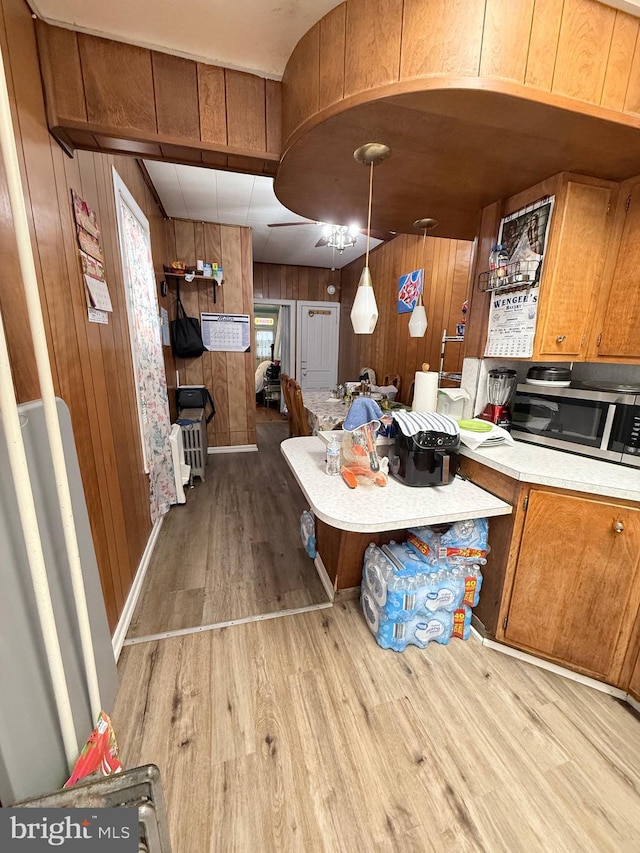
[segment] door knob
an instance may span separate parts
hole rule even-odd
[[[558,337],[557,335],[556,341],[559,343],[561,343],[565,341],[566,337],[565,335],[559,335]]]
[[[615,521],[613,525],[613,530],[617,533],[622,533],[624,530],[624,524],[620,521]]]

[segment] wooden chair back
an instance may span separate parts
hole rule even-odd
[[[388,374],[384,377],[383,386],[393,385],[396,387],[397,391],[395,398],[396,401],[400,401],[401,389],[401,376],[397,374],[392,375]]]
[[[288,390],[291,401],[290,416],[290,435],[297,436],[305,436],[312,435],[303,401],[302,391],[299,384],[296,379],[288,378]]]

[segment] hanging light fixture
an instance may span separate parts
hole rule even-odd
[[[382,143],[366,143],[355,151],[353,155],[357,162],[370,166],[368,207],[366,255],[365,266],[361,274],[350,317],[355,334],[370,334],[374,331],[378,317],[378,311],[369,268],[370,235],[373,180],[373,166],[385,161],[391,154],[390,148]]]
[[[426,312],[423,302],[423,297],[424,283],[426,272],[426,234],[428,230],[432,229],[438,225],[438,221],[432,218],[424,218],[414,221],[414,228],[423,230],[422,253],[422,287],[420,290],[416,304],[412,312],[409,324],[409,333],[411,337],[423,337],[426,331],[428,324]]]

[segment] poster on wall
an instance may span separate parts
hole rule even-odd
[[[201,328],[202,338],[205,348],[210,351],[245,352],[250,351],[250,315],[201,313]]]
[[[539,285],[553,206],[554,197],[546,197],[503,218],[501,222],[498,237],[498,245],[502,245],[509,259],[504,272],[504,285],[497,279],[499,286],[492,290],[490,308],[487,340],[484,353],[484,357],[528,358],[532,356],[536,329]],[[523,285],[522,281],[533,281],[530,285]]]
[[[398,307],[397,311],[399,314],[412,312],[417,303],[419,295],[423,292],[424,273],[424,269],[418,269],[401,276],[398,281]]]

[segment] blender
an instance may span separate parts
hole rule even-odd
[[[508,430],[511,430],[512,420],[509,404],[517,382],[517,370],[505,368],[495,368],[488,371],[487,390],[488,402],[481,414],[477,415],[479,418],[491,422]]]

